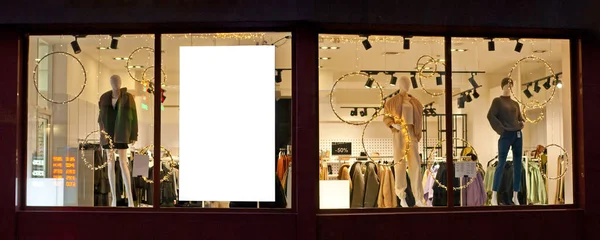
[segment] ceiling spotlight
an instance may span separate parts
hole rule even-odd
[[[556,83],[556,87],[560,88],[559,89],[563,87],[562,81],[559,79],[557,79]]]
[[[365,40],[362,41],[362,43],[364,47],[365,50],[368,50],[372,48],[371,42],[370,44],[368,37],[370,36],[367,35]]]
[[[528,84],[526,89],[523,91],[527,98],[531,98],[533,96],[529,89],[529,86],[532,84]]]
[[[281,77],[282,70],[280,69],[276,69],[275,80],[276,83],[281,83],[282,81],[282,75]]]
[[[117,49],[118,47],[118,42],[119,40],[114,37],[116,36],[111,36],[110,50],[111,49]]]
[[[410,49],[410,40],[409,38],[411,37],[406,37],[408,36],[404,37],[403,44],[403,49],[407,50]]]
[[[391,75],[390,84],[391,86],[395,86],[397,81],[397,77],[394,76],[394,74]]]
[[[465,107],[465,95],[464,93],[458,98],[457,102],[458,100],[458,108],[461,109]]]
[[[417,89],[418,87],[417,81],[416,79],[416,75],[415,77],[416,73],[415,72],[411,72],[411,81],[413,89]]]
[[[436,79],[436,83],[438,86],[443,84],[442,80],[442,76],[441,74],[437,76]]]
[[[517,43],[516,43],[514,51],[518,52],[520,53],[522,49],[523,45],[523,43],[519,42],[519,39],[516,39]]]
[[[480,96],[476,89],[477,88],[474,88],[473,97],[476,99]]]
[[[362,112],[361,110],[360,112],[360,116],[363,117],[367,115],[368,114],[367,109],[368,108],[363,108]]]
[[[107,47],[97,47],[98,50],[108,50],[111,48]]]
[[[73,51],[75,54],[79,54],[81,51],[81,49],[78,43],[78,39],[76,35],[75,37],[75,40],[71,42],[71,44]]]
[[[470,91],[468,91],[466,97],[466,102],[471,102],[473,100],[470,94]]]
[[[320,60],[329,60],[332,58],[328,57],[321,57]]]
[[[495,51],[495,43],[492,37],[488,43],[488,51]]]
[[[548,77],[547,80],[543,85],[546,90],[548,90],[551,86],[550,82],[551,78],[552,77]]]
[[[468,80],[472,86],[474,88],[480,87],[479,86],[475,80],[474,78],[475,74],[476,73],[471,73],[471,77]]]
[[[358,111],[357,108],[353,108],[355,109],[351,110],[350,115],[353,116],[357,116],[358,115]]]
[[[536,93],[540,93],[538,92],[542,89],[541,88],[539,85],[539,81],[536,81],[535,83],[534,90]]]
[[[365,88],[372,88],[372,86],[374,81],[369,75],[369,77],[366,82],[365,84]]]

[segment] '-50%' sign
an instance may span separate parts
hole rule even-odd
[[[352,153],[352,143],[350,142],[332,142],[331,147],[332,156],[333,155],[351,155]]]

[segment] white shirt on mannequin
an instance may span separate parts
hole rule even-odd
[[[410,101],[412,99],[408,96],[407,96],[405,97],[404,97],[402,105],[402,114],[404,119],[406,123],[411,125],[414,124],[413,107],[413,106]]]

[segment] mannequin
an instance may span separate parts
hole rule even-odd
[[[402,131],[402,126],[392,117],[384,117],[383,121],[391,131],[393,136],[392,142],[393,146],[393,154],[395,163],[401,162],[394,165],[395,171],[395,191],[401,202],[401,207],[408,207],[406,200],[406,191],[407,186],[406,173],[407,165],[413,193],[415,197],[416,206],[420,207],[425,206],[423,189],[422,184],[422,176],[420,172],[421,158],[419,157],[418,144],[422,136],[422,120],[423,106],[418,100],[408,93],[410,81],[408,77],[404,76],[399,79],[399,84],[400,92],[396,95],[386,101],[384,108],[386,114],[390,114],[394,116],[403,118],[407,125],[410,142],[408,156],[403,160],[405,151],[406,141]]]
[[[137,140],[138,130],[136,106],[133,95],[127,92],[127,88],[121,88],[121,78],[117,75],[110,76],[110,82],[112,90],[108,91],[101,96],[99,102],[99,121],[100,130],[106,131],[113,141],[113,149],[109,149],[108,141],[102,133],[101,136],[101,143],[108,157],[108,175],[112,198],[111,206],[116,206],[115,165],[115,153],[113,150],[117,151],[120,158],[119,161],[129,207],[133,207],[134,204],[131,187],[131,177],[127,162],[127,156],[128,144],[134,144]]]
[[[513,195],[512,200],[515,205],[519,205],[518,196],[520,188],[522,165],[522,149],[523,139],[522,130],[524,126],[524,120],[522,116],[519,104],[515,101],[511,99],[510,94],[513,83],[512,79],[508,78],[504,78],[501,83],[502,91],[502,95],[493,100],[487,116],[489,122],[491,126],[500,136],[498,143],[498,164],[496,168],[493,183],[491,204],[495,206],[498,205],[497,193],[501,180],[509,149],[512,147],[514,169],[513,174]]]

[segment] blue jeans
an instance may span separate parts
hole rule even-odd
[[[505,131],[500,137],[498,141],[498,164],[495,171],[493,186],[493,191],[498,191],[507,159],[509,149],[512,147],[513,159],[513,191],[519,191],[520,187],[522,168],[522,131]]]

